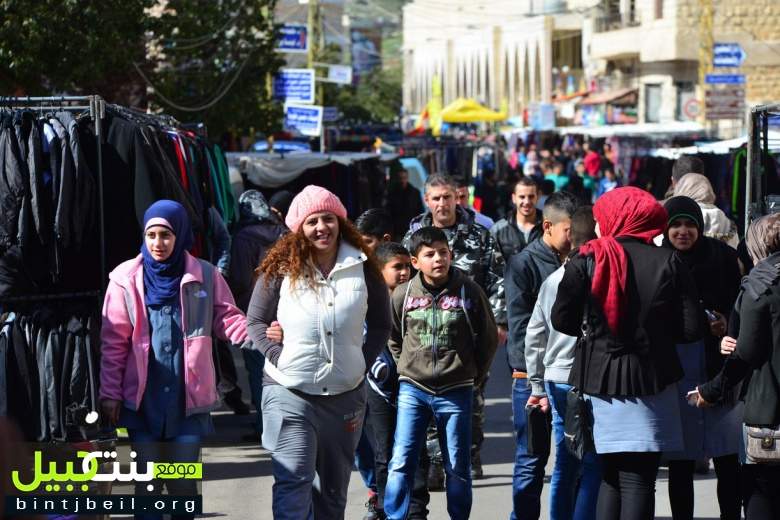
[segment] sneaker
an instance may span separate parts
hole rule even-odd
[[[369,498],[365,505],[367,509],[367,511],[362,520],[385,520],[386,517],[383,511],[377,508],[378,498],[378,494],[372,493],[374,494],[369,494]]]
[[[480,479],[484,477],[483,468],[481,462],[480,454],[477,452],[472,456],[471,465],[471,473],[472,479]]]
[[[427,479],[428,489],[430,491],[443,491],[445,487],[445,472],[442,464],[432,461],[429,467]]]

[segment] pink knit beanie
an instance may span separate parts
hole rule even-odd
[[[342,218],[347,219],[347,213],[346,209],[337,196],[325,189],[321,187],[313,185],[309,185],[294,198],[289,208],[285,221],[288,228],[293,232],[298,232],[305,219],[311,214],[321,212],[330,212]]]

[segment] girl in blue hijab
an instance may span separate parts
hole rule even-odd
[[[187,251],[194,243],[189,217],[184,207],[176,201],[160,200],[151,205],[144,214],[144,229],[140,255],[120,265],[111,273],[103,311],[101,375],[101,399],[103,413],[110,423],[127,428],[139,467],[146,468],[145,462],[193,462],[198,461],[201,437],[214,431],[209,411],[221,407],[216,387],[212,350],[212,335],[239,346],[246,340],[246,318],[236,306],[225,281],[213,265],[192,255]],[[148,489],[149,482],[138,483],[136,493],[160,494],[165,485],[171,495],[193,495],[197,493],[196,480],[152,480],[153,490]],[[140,516],[136,518],[162,518],[158,516]]]

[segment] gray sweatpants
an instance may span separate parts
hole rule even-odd
[[[264,387],[262,402],[263,424],[262,445],[271,452],[274,478],[273,493],[273,514],[275,520],[307,520],[313,510],[314,520],[339,520],[344,518],[349,480],[353,466],[355,452],[363,426],[366,404],[365,383],[354,390],[336,396],[315,396],[293,391],[278,385]]]

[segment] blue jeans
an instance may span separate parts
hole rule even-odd
[[[262,423],[262,413],[261,409],[263,382],[263,372],[265,361],[264,357],[258,350],[242,349],[245,366],[248,373],[252,402],[256,409],[256,417],[255,428],[258,434],[262,435],[263,428]]]
[[[595,520],[597,501],[601,480],[600,466],[595,452],[589,452],[581,462],[566,449],[564,433],[564,419],[566,414],[567,394],[572,387],[567,384],[545,381],[546,390],[552,410],[552,422],[556,453],[555,463],[551,481],[550,496],[550,520]]]
[[[432,414],[436,422],[440,443],[442,447],[446,480],[447,509],[451,520],[469,519],[472,503],[470,448],[471,444],[471,419],[473,395],[473,387],[458,388],[440,395],[430,394],[406,382],[401,382],[398,398],[398,411],[392,458],[389,465],[389,471],[384,500],[386,517],[391,520],[402,520],[407,517],[420,451],[426,437],[426,430]]]
[[[527,454],[527,429],[525,408],[532,391],[526,379],[522,379],[513,379],[512,400],[514,429],[516,442],[515,462],[513,476],[513,511],[510,515],[510,520],[539,520],[541,506],[541,496],[544,479],[544,470],[549,456],[535,456]]]
[[[137,454],[135,460],[140,468],[145,468],[147,462],[161,462],[176,463],[195,462],[199,461],[201,439],[200,435],[182,435],[169,439],[162,439],[145,430],[137,429],[128,429],[129,436],[132,448]],[[187,479],[176,480],[156,479],[151,482],[155,489],[151,492],[146,489],[148,482],[137,483],[135,487],[135,493],[139,495],[144,494],[161,495],[163,484],[171,495],[185,496],[198,495],[197,480]],[[145,514],[135,514],[134,519],[139,520],[162,520],[163,515]],[[173,515],[172,518],[181,520],[194,518],[194,515]]]
[[[367,489],[372,493],[377,493],[377,484],[375,468],[375,456],[373,447],[370,438],[374,438],[367,420],[368,414],[368,405],[366,408],[366,417],[363,422],[363,426],[361,436],[355,454],[355,465],[359,472]]]

